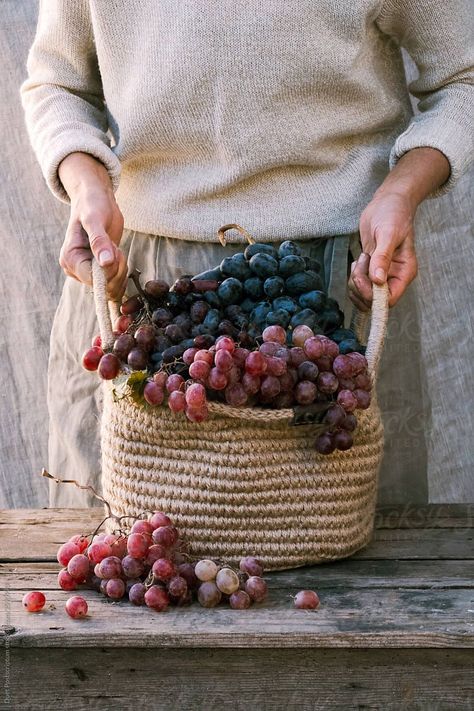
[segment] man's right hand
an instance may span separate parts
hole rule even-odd
[[[91,261],[93,255],[104,269],[107,282],[108,298],[120,301],[127,285],[128,267],[125,257],[119,247],[123,229],[123,217],[115,200],[110,179],[106,169],[102,164],[90,155],[82,153],[71,153],[59,165],[59,175],[65,189],[71,199],[71,212],[65,239],[60,252],[59,262],[65,273],[83,283],[91,285]]]

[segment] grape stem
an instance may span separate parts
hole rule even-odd
[[[135,268],[128,277],[128,278],[132,280],[136,288],[144,303],[147,314],[151,320],[151,311],[149,303],[149,299],[142,287],[140,283],[139,278],[141,274],[140,270]]]
[[[83,485],[75,480],[66,480],[55,477],[48,472],[44,467],[41,472],[41,476],[49,479],[54,481],[58,484],[65,483],[65,484],[70,483],[81,489],[90,491],[94,497],[103,502],[106,507],[108,514],[107,518],[117,518],[112,512],[111,508],[108,502],[99,494],[96,491],[91,485]]]

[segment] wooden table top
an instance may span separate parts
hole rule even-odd
[[[421,507],[408,506],[381,507],[377,512],[375,537],[370,545],[349,559],[322,565],[266,574],[269,590],[269,600],[246,611],[233,611],[223,605],[208,611],[195,604],[186,608],[171,608],[165,613],[159,613],[124,602],[113,602],[90,590],[80,592],[88,600],[90,616],[83,620],[72,621],[64,612],[64,603],[71,594],[57,588],[57,547],[74,533],[91,533],[100,520],[103,509],[64,509],[8,510],[0,511],[0,538],[1,638],[8,638],[10,647],[109,647],[334,648],[474,648],[474,505],[433,505]],[[304,611],[293,609],[291,595],[306,587],[318,591],[322,603],[317,611]],[[26,613],[20,604],[23,593],[33,589],[43,590],[48,604],[41,613]]]

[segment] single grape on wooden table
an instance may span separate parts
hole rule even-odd
[[[43,609],[46,602],[45,596],[42,592],[38,591],[30,591],[23,596],[22,603],[24,608],[29,612],[37,612]]]

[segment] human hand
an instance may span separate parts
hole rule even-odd
[[[92,284],[91,269],[92,255],[104,269],[107,282],[107,294],[110,299],[120,300],[126,288],[128,273],[127,261],[119,247],[123,229],[123,217],[117,205],[106,168],[92,157],[85,154],[73,153],[63,160],[60,166],[60,178],[71,200],[71,212],[64,242],[60,252],[59,263],[66,274],[85,284]]]
[[[380,285],[387,282],[389,293],[389,307],[394,306],[417,275],[418,270],[414,242],[413,221],[416,209],[412,201],[402,193],[382,191],[375,195],[363,212],[360,219],[359,228],[363,252],[352,265],[349,281],[349,295],[354,304],[362,311],[369,311],[372,299],[372,283]]]

